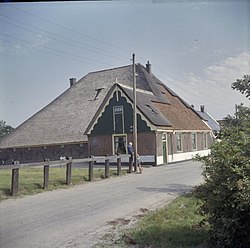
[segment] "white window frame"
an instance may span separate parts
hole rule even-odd
[[[124,146],[125,144],[125,149],[126,153],[124,154],[127,154],[127,134],[113,134],[112,137],[112,151],[114,156],[116,153],[115,145],[116,141],[115,143],[115,137],[125,137],[126,141],[125,139],[125,143]]]
[[[176,148],[177,152],[182,152],[183,150],[183,144],[182,137],[182,133],[178,132],[174,135],[176,135]],[[180,141],[180,147],[178,150],[178,144],[179,142],[177,141]]]
[[[121,114],[122,116],[122,134],[124,134],[124,110],[122,105],[117,105],[119,106],[113,106],[113,123],[114,131],[116,131],[115,119],[115,115],[117,114]],[[117,108],[121,108],[121,112],[117,113],[115,113],[115,109]]]
[[[208,133],[203,133],[203,149],[207,149],[208,147]]]
[[[197,133],[191,133],[191,142],[192,150],[197,150]]]

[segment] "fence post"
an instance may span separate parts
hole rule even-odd
[[[67,163],[66,172],[66,183],[67,185],[71,185],[71,181],[72,169],[72,158],[69,159],[71,160]]]
[[[109,159],[105,159],[105,178],[109,178],[110,177],[109,170]]]
[[[14,196],[18,193],[19,181],[19,168],[14,168],[16,169],[12,169],[12,175],[11,190],[11,195]],[[17,165],[19,164],[19,161],[14,161],[14,164]]]
[[[89,162],[89,181],[93,181],[93,169],[94,161],[92,160],[90,161]]]
[[[129,173],[132,173],[133,167],[133,158],[131,155],[129,158]]]
[[[119,175],[120,177],[121,173],[121,159],[119,156],[117,159],[117,175]]]
[[[43,189],[47,189],[48,188],[49,180],[49,165],[45,165],[44,168],[44,176]]]

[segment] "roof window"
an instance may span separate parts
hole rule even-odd
[[[146,105],[151,111],[152,113],[157,114],[157,113],[150,105]]]
[[[97,100],[99,95],[102,89],[103,91],[104,87],[100,88],[99,88],[95,90],[96,92],[96,94],[93,100]]]

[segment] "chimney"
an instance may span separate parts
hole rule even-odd
[[[205,106],[203,105],[200,106],[200,110],[203,114],[205,111]]]
[[[149,60],[146,65],[146,69],[149,74],[151,74],[151,63],[150,65]]]
[[[70,87],[74,85],[76,82],[76,78],[72,78],[68,79],[70,80]]]

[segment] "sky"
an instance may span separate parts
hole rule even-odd
[[[243,103],[249,107],[249,100],[239,92],[232,89],[231,84],[245,75],[250,73],[250,1],[246,0],[188,1],[146,0],[130,1],[92,1],[17,3],[0,3],[0,119],[13,127],[18,126],[69,88],[69,78],[74,78],[78,80],[90,72],[132,64],[132,54],[135,53],[136,62],[144,65],[149,61],[152,66],[152,73],[187,102],[194,105],[195,109],[199,110],[201,105],[205,105],[205,110],[216,119],[221,119],[234,113],[235,104]]]

